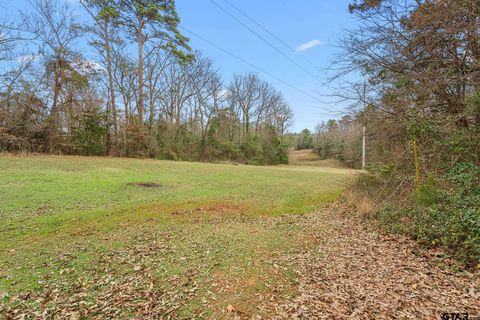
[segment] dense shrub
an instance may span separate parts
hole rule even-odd
[[[299,135],[295,148],[296,150],[311,149],[314,147],[313,140],[313,138],[310,131],[308,129],[304,129]]]
[[[441,247],[451,256],[469,267],[476,267],[480,262],[480,167],[471,163],[461,163],[439,178],[430,177],[419,189],[409,195],[409,200],[405,206],[400,206],[391,202],[381,208],[375,215],[380,227],[388,231],[407,235],[417,240],[422,244],[428,247]],[[382,184],[379,176],[366,175],[357,182],[367,189],[370,193],[374,194],[374,190],[379,190]]]
[[[185,131],[179,131],[173,136],[166,133],[159,133],[156,144],[155,158],[160,159],[191,161],[229,161],[245,163],[255,165],[273,165],[277,164],[288,163],[288,145],[282,142],[274,133],[261,135],[247,135],[242,142],[236,143],[216,137],[216,132],[218,128],[214,123],[207,133],[205,137],[197,137]]]
[[[106,148],[105,137],[106,133],[105,124],[105,114],[99,108],[86,111],[80,114],[76,117],[77,123],[77,127],[74,128],[73,133],[73,139],[77,148],[78,152],[72,151],[72,153],[79,153],[85,155],[101,155],[105,154]]]

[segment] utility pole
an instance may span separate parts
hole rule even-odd
[[[363,89],[363,112],[364,110],[362,129],[362,170],[365,170],[366,164],[366,122],[365,118],[366,100],[366,83],[364,80]]]
[[[363,125],[363,131],[362,148],[362,170],[365,170],[366,164],[366,127],[364,123]]]

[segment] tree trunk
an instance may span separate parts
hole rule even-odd
[[[140,126],[143,126],[144,119],[143,96],[143,46],[144,44],[142,31],[143,27],[143,20],[140,15],[138,18],[139,21],[137,33],[138,58],[138,107],[137,105],[138,111],[138,115]]]
[[[108,25],[108,17],[104,17],[104,29],[105,43],[106,57],[108,77],[109,85],[110,97],[112,116],[114,131],[115,136],[117,136],[118,130],[117,116],[116,107],[116,102],[114,89],[112,68],[111,57],[110,43]]]
[[[54,89],[52,107],[51,113],[49,117],[48,125],[49,149],[50,153],[54,152],[56,141],[56,133],[58,122],[58,102],[61,90],[62,85],[61,80],[62,82],[62,73],[63,67],[61,62],[58,57],[55,62],[54,70],[55,76],[54,85]]]
[[[155,108],[154,87],[154,83],[151,82],[154,81],[150,78],[154,76],[153,75],[149,75],[149,100],[149,129],[152,130],[155,118]]]

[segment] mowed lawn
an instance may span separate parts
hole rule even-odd
[[[122,318],[159,316],[165,318],[195,317],[199,318],[222,317],[230,314],[255,315],[258,299],[273,294],[293,294],[295,290],[295,273],[287,267],[279,267],[275,262],[279,257],[308,246],[309,240],[303,229],[294,222],[296,216],[314,211],[337,198],[352,176],[351,170],[298,166],[263,167],[223,164],[212,164],[111,158],[43,156],[16,156],[2,155],[0,161],[0,311],[14,318],[23,315],[45,315],[71,319],[86,317]]]

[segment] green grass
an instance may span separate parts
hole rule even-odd
[[[243,312],[254,313],[255,294],[268,291],[270,281],[285,281],[285,292],[292,279],[290,271],[274,272],[271,262],[280,254],[304,247],[305,240],[301,230],[289,221],[285,214],[301,214],[311,212],[336,199],[351,176],[350,170],[280,166],[266,167],[127,159],[39,156],[16,157],[12,156],[0,156],[0,294],[5,308],[25,308],[29,310],[40,310],[46,306],[38,303],[38,297],[48,288],[55,288],[60,296],[66,297],[78,287],[78,278],[87,281],[81,287],[88,291],[85,301],[95,301],[110,285],[97,288],[101,280],[112,274],[119,279],[131,279],[124,284],[146,281],[145,273],[151,273],[154,288],[184,293],[175,296],[181,306],[174,310],[177,315],[191,316],[205,309],[208,315],[217,314],[230,303]],[[129,183],[158,183],[160,188],[140,188]],[[191,282],[180,285],[174,277],[183,277],[190,273]],[[19,299],[26,292],[31,292],[32,298]],[[193,293],[181,291],[194,285]],[[59,297],[55,303],[61,305]]]

